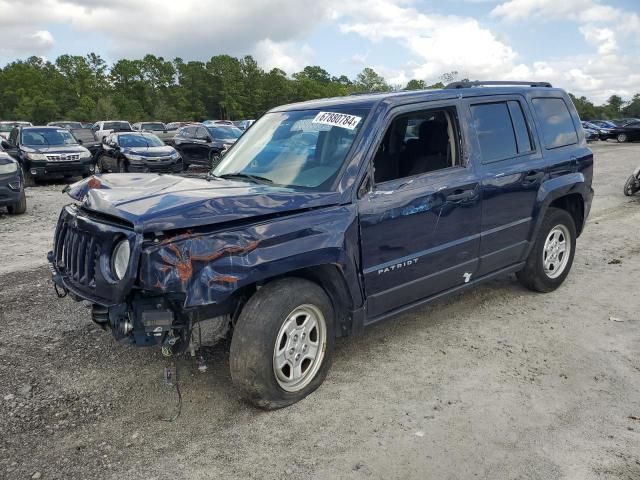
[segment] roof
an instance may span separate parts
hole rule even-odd
[[[430,101],[443,100],[461,97],[470,97],[491,95],[520,94],[525,94],[533,92],[549,94],[549,92],[564,93],[562,89],[553,88],[542,84],[535,84],[531,86],[518,85],[510,86],[503,85],[495,86],[467,86],[451,88],[404,91],[362,94],[313,100],[285,105],[274,108],[270,111],[282,111],[307,110],[329,108],[360,108],[371,109],[376,105],[383,102],[391,106],[420,101]]]

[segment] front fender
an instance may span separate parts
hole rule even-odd
[[[354,307],[361,305],[363,300],[358,272],[359,264],[356,209],[353,204],[307,211],[282,218],[233,230],[207,232],[187,232],[146,246],[142,251],[139,282],[143,289],[160,294],[181,293],[185,296],[184,308],[194,308],[223,302],[240,289],[296,270],[323,265],[335,265],[344,275]]]

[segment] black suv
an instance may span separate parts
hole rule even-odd
[[[7,141],[2,141],[2,145],[9,155],[18,160],[24,172],[24,177],[26,186],[32,186],[35,180],[55,176],[62,176],[66,177],[81,176],[85,178],[95,172],[95,166],[91,154],[88,149],[82,146],[78,141],[66,128],[48,127],[17,127],[12,130]]]
[[[93,304],[92,320],[111,331],[115,337],[139,346],[160,345],[167,356],[200,342],[200,333],[207,331],[215,339],[231,334],[230,363],[232,380],[246,398],[263,408],[279,408],[300,400],[322,384],[331,363],[335,337],[356,334],[371,325],[412,308],[474,286],[498,276],[514,273],[527,288],[544,293],[559,288],[569,273],[592,201],[593,154],[587,145],[577,112],[566,93],[545,83],[509,84],[455,83],[444,89],[356,96],[319,100],[273,108],[239,139],[206,179],[151,175],[124,176],[104,175],[78,182],[67,191],[78,202],[65,207],[60,215],[49,257],[57,290]]]
[[[208,167],[212,167],[216,166],[227,149],[233,145],[242,134],[243,131],[232,125],[214,125],[194,124],[180,128],[173,139],[173,144],[180,153],[185,163],[185,167],[192,165],[203,165]]]

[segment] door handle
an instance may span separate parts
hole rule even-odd
[[[474,190],[456,190],[451,194],[445,197],[446,201],[453,202],[464,201],[473,198],[474,194]]]

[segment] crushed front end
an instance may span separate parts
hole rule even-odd
[[[215,340],[224,336],[229,327],[229,317],[224,311],[225,305],[188,311],[184,309],[185,295],[180,292],[156,291],[145,290],[138,283],[139,262],[145,246],[156,244],[154,240],[145,240],[143,235],[134,231],[133,225],[122,219],[90,211],[76,205],[67,205],[61,212],[55,233],[53,249],[48,255],[54,284],[59,296],[68,295],[75,300],[90,303],[92,320],[105,330],[110,330],[115,338],[139,346],[162,345],[165,352],[176,352],[186,348],[189,344],[194,324],[207,319],[214,320],[207,323],[206,333]]]

